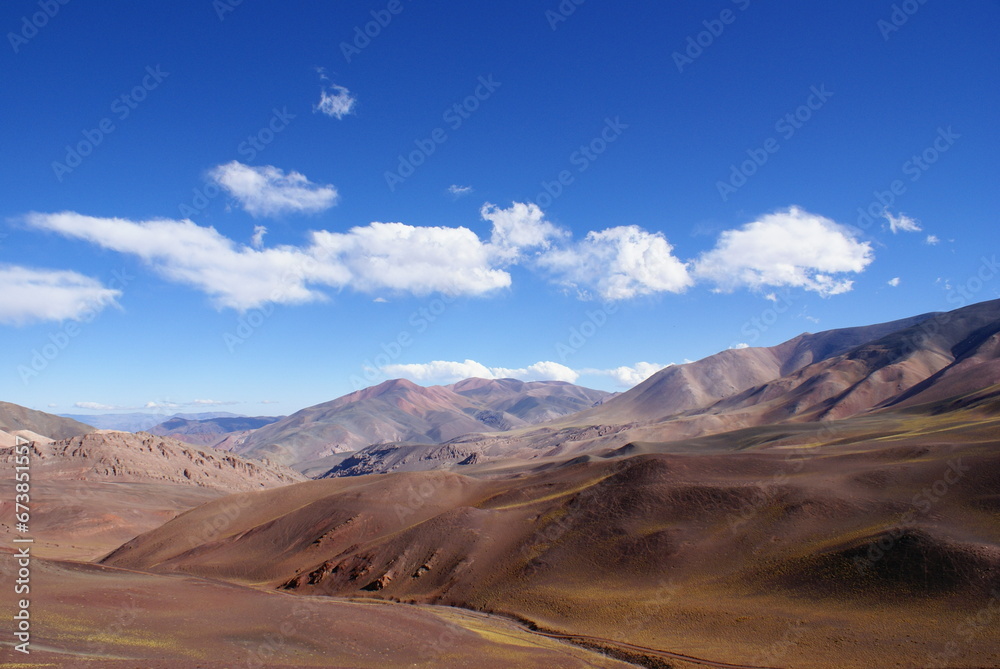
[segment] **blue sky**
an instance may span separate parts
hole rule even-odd
[[[421,2],[66,2],[5,2],[0,13],[5,124],[0,127],[0,344],[3,399],[53,412],[153,409],[160,411],[226,410],[249,414],[284,414],[393,376],[406,376],[427,384],[476,375],[558,378],[610,390],[622,390],[662,365],[697,359],[731,346],[775,344],[803,332],[878,322],[1000,297],[996,263],[999,192],[996,168],[1000,5],[997,1],[792,3],[751,0],[675,3],[521,2],[440,6]]]

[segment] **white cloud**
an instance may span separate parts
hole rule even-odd
[[[474,191],[472,186],[460,186],[455,184],[451,184],[447,189],[450,194],[456,197],[460,197],[464,195],[470,194]]]
[[[738,350],[745,349],[750,347],[748,343],[740,342],[730,346],[730,349]]]
[[[185,405],[181,404],[172,402],[163,402],[149,401],[141,408],[148,409],[176,409],[180,408]]]
[[[194,406],[229,406],[239,404],[238,402],[213,400],[209,399],[196,399],[187,404]]]
[[[328,116],[333,117],[339,120],[345,116],[351,114],[356,106],[357,100],[346,87],[335,84],[331,84],[328,88],[324,86],[321,90],[320,100],[314,107],[314,112],[318,111]]]
[[[926,237],[925,243],[929,245],[936,245],[940,243],[940,239],[935,235],[931,234]]]
[[[375,303],[388,303],[388,300],[383,297],[377,297],[372,301]]]
[[[899,286],[901,281],[900,277],[894,277],[887,282],[889,286],[895,287]]]
[[[14,265],[0,265],[0,323],[19,325],[39,321],[79,320],[91,317],[107,306],[116,304],[116,298],[120,297],[121,291],[104,287],[99,281],[73,271],[37,269]]]
[[[636,226],[630,225],[589,232],[583,241],[571,246],[546,252],[539,260],[539,264],[552,272],[561,284],[584,291],[593,290],[605,300],[619,300],[661,292],[681,292],[694,284],[685,264],[672,255],[672,247],[661,233],[651,233]]]
[[[743,285],[758,290],[768,286],[800,287],[827,296],[850,291],[854,282],[836,275],[862,272],[874,258],[869,242],[858,242],[850,230],[826,218],[809,213],[796,206],[761,217],[737,230],[722,232],[714,249],[700,255],[695,264],[695,274],[700,278],[713,281],[721,291],[730,291]]]
[[[616,368],[604,370],[596,369],[588,369],[580,370],[582,374],[602,375],[611,377],[618,386],[624,388],[634,387],[662,369],[672,366],[672,363],[667,365],[645,362],[638,362],[631,366],[621,366]]]
[[[468,378],[483,378],[487,379],[514,378],[526,381],[553,380],[575,382],[580,374],[560,363],[548,361],[538,362],[523,368],[488,367],[473,360],[467,359],[463,361],[434,361],[427,363],[403,364],[394,364],[381,367],[378,371],[389,378],[402,377],[421,383],[452,383]]]
[[[631,366],[623,366],[611,369],[588,369],[574,370],[560,363],[549,361],[542,361],[520,368],[490,367],[471,359],[460,361],[432,361],[427,363],[395,364],[386,365],[376,370],[386,378],[404,377],[421,384],[447,384],[470,378],[498,379],[503,378],[513,378],[525,381],[546,381],[551,380],[576,383],[581,375],[609,376],[617,386],[624,388],[633,387],[655,373],[669,366],[655,363],[639,362]]]
[[[280,402],[276,400],[263,400],[258,403],[262,404],[279,404]]]
[[[521,258],[527,249],[549,249],[553,240],[567,237],[568,233],[544,219],[544,214],[537,205],[514,202],[511,207],[504,209],[490,203],[485,203],[480,210],[481,218],[492,223],[491,250],[494,257],[506,262],[515,262]]]
[[[417,227],[399,223],[376,223],[353,228],[346,233],[322,231],[314,232],[312,254],[322,264],[333,264],[347,271],[349,279],[345,282],[355,289],[366,292],[384,289],[404,291],[419,295],[437,292],[452,294],[480,294],[509,286],[511,282],[508,272],[493,268],[490,249],[469,228]]]
[[[209,173],[209,177],[237,200],[243,209],[255,217],[280,215],[288,213],[317,213],[328,209],[336,204],[339,196],[336,188],[331,185],[322,185],[311,182],[302,174],[294,171],[287,173],[272,165],[253,167],[236,161],[214,167]]]
[[[201,227],[189,220],[158,219],[147,221],[92,217],[70,212],[50,214],[30,213],[24,219],[29,225],[91,242],[115,251],[137,255],[170,280],[194,287],[210,296],[217,306],[244,310],[270,303],[297,304],[325,299],[325,294],[314,287],[350,288],[365,292],[390,289],[421,295],[433,292],[476,295],[510,286],[510,274],[491,265],[491,249],[468,228],[416,227],[398,223],[373,223],[344,232],[312,231],[308,246],[281,246],[258,250],[237,244],[210,227]]]
[[[95,402],[83,401],[85,402],[76,402],[73,406],[77,408],[100,411],[112,411],[128,409],[128,407],[104,404]]]
[[[260,250],[263,246],[263,240],[264,236],[267,232],[267,227],[260,225],[255,225],[253,234],[251,240],[251,246],[255,249]]]
[[[920,232],[922,229],[917,221],[901,212],[898,216],[894,216],[890,211],[886,210],[883,215],[888,222],[892,233],[895,234],[901,231],[908,232]]]

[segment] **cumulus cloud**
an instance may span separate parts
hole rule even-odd
[[[926,237],[925,243],[929,245],[936,245],[940,243],[940,239],[935,235],[931,234]]]
[[[387,377],[401,377],[422,383],[452,383],[468,378],[482,378],[489,379],[514,378],[525,381],[557,380],[558,381],[575,382],[579,376],[577,372],[559,363],[548,361],[543,361],[521,368],[488,367],[474,360],[467,359],[463,361],[432,361],[428,363],[394,364],[384,366],[377,370]]]
[[[345,233],[322,231],[314,232],[311,253],[321,264],[343,268],[348,274],[350,287],[367,292],[382,289],[398,290],[420,295],[436,292],[451,294],[479,294],[510,286],[511,281],[509,273],[492,267],[490,249],[469,228],[417,227],[399,223],[375,223],[362,227],[356,227]]]
[[[617,386],[623,388],[632,388],[659,371],[673,365],[671,364],[664,365],[657,363],[639,362],[631,366],[621,366],[616,368],[604,370],[598,369],[589,369],[581,370],[581,374],[601,375],[611,377]]]
[[[318,103],[314,106],[314,112],[318,111],[326,115],[340,120],[345,116],[354,112],[357,100],[346,87],[331,83],[328,87],[324,86],[321,90],[320,99]]]
[[[63,270],[37,269],[14,265],[2,264],[0,270],[0,323],[18,325],[42,321],[80,320],[90,317],[110,305],[115,305],[121,291],[105,287],[99,281],[76,272]]]
[[[291,213],[317,213],[328,209],[336,204],[339,196],[336,188],[331,185],[322,185],[311,182],[302,174],[294,171],[287,173],[274,166],[248,166],[235,160],[213,168],[209,173],[209,177],[239,202],[240,206],[254,217],[276,216]]]
[[[735,230],[723,231],[713,249],[701,255],[694,264],[694,273],[699,278],[714,282],[720,291],[730,291],[742,285],[756,290],[768,287],[798,287],[826,296],[847,292],[852,288],[854,282],[842,275],[861,272],[874,260],[870,243],[858,241],[850,230],[829,219],[809,213],[797,207],[766,215]]]
[[[433,361],[426,363],[392,364],[381,367],[377,370],[382,376],[390,378],[403,377],[422,384],[447,384],[470,378],[480,378],[491,379],[512,378],[524,381],[561,381],[575,384],[581,375],[608,376],[620,387],[629,389],[669,365],[645,362],[639,362],[631,366],[623,366],[611,369],[587,369],[575,370],[558,362],[542,361],[520,368],[490,367],[474,360],[467,359],[463,361]]]
[[[316,231],[311,233],[308,246],[280,246],[259,250],[237,244],[210,227],[200,226],[189,220],[156,219],[147,221],[92,217],[70,212],[49,214],[31,213],[24,218],[29,225],[142,258],[167,279],[193,287],[209,295],[217,306],[244,310],[268,303],[298,304],[326,299],[317,287],[350,288],[365,292],[389,289],[421,295],[433,292],[475,295],[510,286],[510,274],[492,266],[490,248],[468,228],[418,227],[397,223],[373,223],[341,232]]]
[[[484,204],[480,210],[481,218],[492,223],[491,251],[494,256],[506,262],[514,262],[520,259],[528,249],[549,249],[553,241],[567,237],[569,234],[546,220],[542,211],[537,205],[514,202],[507,210],[490,203]]]
[[[895,287],[899,286],[901,281],[900,277],[894,277],[887,282],[889,286]]]
[[[750,347],[748,343],[742,342],[740,342],[735,344],[730,347],[732,349],[738,350],[745,349]]]
[[[584,296],[593,290],[604,300],[619,300],[661,292],[680,293],[694,284],[686,265],[672,254],[673,249],[662,233],[652,233],[633,225],[589,232],[581,242],[545,253],[539,260],[539,264],[550,271],[561,284],[578,289]]]
[[[851,290],[852,282],[846,275],[863,271],[873,259],[871,245],[857,240],[849,229],[795,207],[767,215],[738,229],[721,232],[715,247],[693,261],[678,260],[665,236],[630,224],[591,232],[575,242],[570,233],[547,220],[538,205],[515,202],[505,209],[486,202],[479,216],[491,226],[490,238],[484,240],[467,227],[414,226],[398,222],[374,222],[343,231],[311,230],[302,244],[264,247],[265,226],[258,225],[245,245],[187,219],[155,219],[142,221],[87,216],[73,212],[31,213],[23,217],[27,225],[140,257],[164,277],[206,293],[216,306],[244,310],[270,303],[295,304],[327,300],[325,288],[375,293],[389,291],[414,294],[482,295],[511,286],[509,266],[519,264],[542,273],[557,284],[575,290],[582,299],[622,300],[664,292],[680,293],[700,281],[713,282],[720,292],[746,286],[752,289],[799,287],[826,296]],[[63,280],[79,291],[92,290],[91,301],[112,302],[117,294],[77,274]],[[229,173],[262,175],[257,169],[230,162]],[[30,300],[33,307],[59,303],[54,300]],[[254,211],[276,211],[261,204]],[[275,178],[287,180],[294,176],[281,173]]]
[[[460,186],[455,184],[451,184],[447,189],[450,194],[456,197],[460,197],[469,194],[473,192],[473,186]]]
[[[922,229],[917,221],[901,212],[898,216],[894,216],[890,211],[886,210],[883,215],[888,222],[892,233],[895,234],[899,232],[920,232]]]

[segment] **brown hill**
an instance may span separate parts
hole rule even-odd
[[[102,431],[44,444],[32,443],[30,456],[33,477],[48,481],[67,480],[175,483],[213,488],[231,492],[277,487],[303,480],[300,474],[279,465],[247,459],[230,453],[204,449],[168,438],[141,432],[135,433]],[[0,462],[10,464],[13,460],[12,449],[0,449]]]
[[[54,439],[64,439],[93,432],[95,428],[75,420],[54,415],[6,402],[0,402],[0,430],[10,433],[26,430]]]
[[[298,594],[372,597],[454,605],[515,614],[545,627],[745,666],[862,667],[891,662],[922,667],[947,650],[961,621],[989,606],[991,590],[1000,588],[1000,526],[995,522],[1000,484],[997,396],[986,393],[975,402],[866,416],[830,423],[761,428],[709,442],[708,438],[674,446],[676,453],[603,457],[521,464],[506,471],[474,464],[467,469],[475,478],[440,471],[314,481],[242,497],[244,511],[222,534],[196,547],[183,539],[219,514],[221,501],[210,503],[122,546],[104,561],[109,565],[260,584]],[[1000,647],[992,634],[969,637],[950,666],[988,666]],[[635,443],[632,454],[650,447]],[[906,619],[906,627],[884,623]]]
[[[665,443],[765,426],[835,419],[962,396],[1000,382],[1000,299],[944,313],[931,314],[880,325],[803,335],[773,348],[728,350],[694,363],[666,368],[632,389],[588,410],[541,425],[497,434],[467,434],[440,445],[389,453],[387,447],[362,450],[352,461],[335,464],[330,475],[371,473],[452,467],[467,458],[477,462],[559,457],[616,449],[635,442]]]
[[[805,333],[776,346],[759,348],[729,349],[695,362],[667,367],[628,391],[609,399],[596,408],[571,417],[572,424],[612,424],[663,420],[677,414],[714,405],[718,401],[754,387],[793,373],[802,368],[837,356],[876,339],[926,321],[934,314],[924,315],[875,325],[832,330],[815,334]]]
[[[422,387],[405,379],[395,379],[300,411],[280,421],[260,428],[233,448],[237,452],[255,457],[265,456],[273,460],[293,465],[302,470],[315,466],[314,462],[343,452],[354,451],[376,443],[399,442],[438,443],[469,433],[494,431],[527,425],[590,407],[609,394],[560,382],[539,382],[527,383],[510,379],[492,380],[470,379],[451,386]]]

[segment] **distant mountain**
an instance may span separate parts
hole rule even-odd
[[[282,419],[285,416],[273,417],[260,417],[228,416],[195,420],[186,419],[178,416],[147,429],[149,433],[161,436],[168,436],[183,442],[212,448],[236,435],[243,436],[254,430]]]
[[[711,435],[731,435],[730,443],[743,443],[746,431],[773,425],[778,435],[797,430],[791,426],[918,409],[929,414],[964,407],[1000,382],[1000,299],[949,312],[928,314],[883,324],[801,335],[775,347],[727,350],[693,363],[665,368],[637,386],[594,407],[535,427],[496,434],[468,434],[440,444],[371,446],[332,466],[325,477],[446,468],[461,465],[610,453],[639,448],[670,452],[676,444]]]
[[[726,350],[691,363],[671,366],[656,373],[630,390],[611,398],[592,410],[572,417],[575,424],[608,424],[661,420],[683,412],[706,408],[718,401],[787,375],[807,366],[844,353],[867,342],[926,321],[934,314],[923,315],[876,325],[831,330],[815,334],[805,333],[776,346]]]
[[[75,414],[60,414],[61,416],[77,420],[100,429],[104,429],[133,432],[146,431],[168,419],[175,418],[181,418],[189,420],[199,420],[226,417],[237,417],[241,415],[225,412],[179,413],[168,415],[161,413],[147,413],[140,412],[136,413]]]
[[[255,431],[233,450],[254,457],[264,456],[287,464],[300,465],[347,451],[354,451],[375,443],[396,442],[438,443],[472,432],[489,432],[526,426],[590,407],[607,397],[608,393],[561,382],[524,382],[511,379],[490,380],[469,379],[450,386],[423,387],[404,379],[396,379],[305,409]]]
[[[32,473],[49,482],[59,480],[177,483],[207,487],[233,492],[269,488],[304,480],[300,475],[280,465],[247,459],[233,454],[204,449],[168,438],[144,433],[106,432],[91,433],[54,442],[33,444]],[[13,456],[10,448],[0,448],[0,461],[10,461]]]
[[[62,439],[93,432],[95,427],[72,419],[43,412],[6,402],[0,402],[0,431],[11,433],[22,431],[28,431],[54,439]]]

